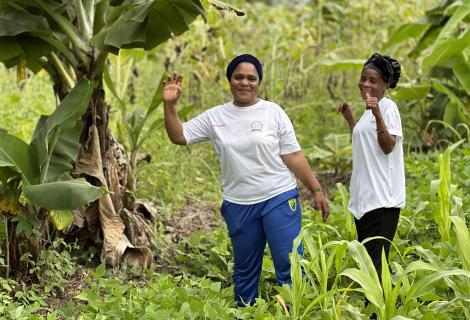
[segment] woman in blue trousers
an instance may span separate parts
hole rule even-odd
[[[174,73],[165,83],[163,91],[165,126],[170,139],[174,144],[185,145],[210,140],[220,161],[223,199],[221,212],[226,222],[231,239],[234,255],[234,284],[235,298],[239,306],[254,303],[257,296],[265,247],[268,242],[274,263],[277,281],[280,285],[291,282],[289,253],[293,250],[293,241],[300,231],[301,225],[301,212],[296,177],[313,193],[316,209],[322,212],[323,220],[328,217],[328,204],[321,187],[304,156],[297,141],[292,123],[282,108],[275,103],[258,98],[258,88],[263,77],[262,66],[257,58],[247,53],[234,58],[229,64],[226,71],[233,99],[228,102],[209,109],[187,122],[182,123],[178,116],[175,108],[182,91],[182,77]],[[303,253],[300,246],[298,252]]]

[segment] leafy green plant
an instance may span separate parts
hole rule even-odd
[[[26,253],[20,258],[30,266],[29,275],[37,280],[33,283],[29,283],[28,277],[24,277],[20,280],[6,279],[0,278],[0,312],[0,317],[8,319],[57,319],[60,311],[50,311],[45,317],[38,315],[38,311],[44,314],[47,309],[47,299],[51,297],[56,297],[67,298],[64,296],[66,283],[70,277],[75,274],[76,268],[75,259],[70,256],[72,246],[63,242],[63,240],[57,240],[52,243],[50,247],[40,252],[40,256],[33,260],[31,254]]]
[[[357,234],[353,215],[349,211],[349,193],[344,185],[337,183],[336,186],[338,193],[339,191],[342,212],[341,210],[341,216],[344,223],[344,228],[343,237],[347,240],[352,240],[356,238]]]
[[[342,176],[350,169],[351,161],[352,148],[350,142],[350,134],[334,134],[332,133],[327,135],[324,139],[324,144],[327,149],[323,149],[315,145],[312,151],[306,153],[309,159],[317,159],[325,161],[328,161],[329,164],[333,166],[334,172],[334,177]]]
[[[49,116],[42,116],[38,122],[32,139],[29,144],[18,138],[5,132],[0,132],[0,211],[9,217],[12,222],[16,222],[16,234],[31,237],[34,223],[41,220],[40,209],[49,209],[49,218],[60,231],[72,223],[70,210],[77,209],[102,196],[107,191],[92,185],[82,178],[73,178],[70,173],[80,148],[79,139],[82,126],[80,118],[87,108],[92,91],[92,84],[86,80],[82,80],[64,99],[59,107]],[[23,197],[27,201],[26,206],[21,203]],[[19,261],[7,261],[15,265]],[[7,250],[17,250],[11,247]]]
[[[454,231],[456,235],[458,247],[457,248],[459,255],[461,263],[463,269],[470,271],[470,253],[468,249],[468,243],[470,243],[470,234],[467,226],[464,219],[460,217],[456,216],[451,216],[450,218],[454,226]]]
[[[13,293],[15,288],[17,284],[15,280],[7,278],[0,278],[0,289],[1,287],[0,294],[0,315],[2,315],[9,304],[10,305],[13,301]]]
[[[207,235],[198,232],[186,238],[181,242],[177,251],[176,261],[184,264],[183,272],[195,274],[197,276],[205,276],[220,281],[224,284],[231,283],[231,278],[230,274],[233,270],[233,266],[231,260],[231,248],[228,235],[224,230],[216,230]]]
[[[130,155],[127,190],[132,194],[134,193],[137,188],[137,179],[138,175],[137,168],[138,156],[143,144],[155,130],[159,129],[163,124],[162,119],[154,120],[148,127],[146,131],[143,131],[147,123],[151,118],[162,101],[162,96],[163,82],[167,76],[167,74],[163,74],[158,86],[153,95],[152,100],[145,112],[142,108],[136,108],[133,112],[129,110],[123,96],[119,94],[109,74],[109,71],[105,71],[105,82],[112,93],[119,103],[121,112],[122,124],[127,134],[129,142],[128,148]],[[127,70],[129,70],[129,66],[132,67],[133,62],[132,57],[130,62],[128,62]],[[129,79],[129,75],[123,79],[126,84]],[[121,68],[120,64],[116,64],[116,68]]]
[[[439,232],[443,241],[448,241],[450,237],[449,233],[451,226],[450,214],[451,212],[451,203],[455,186],[452,186],[451,182],[450,153],[464,141],[460,141],[450,146],[449,146],[445,152],[439,155],[439,173],[440,179],[431,182],[431,193],[435,195],[437,194],[438,202],[432,206],[434,207],[433,211],[435,220],[438,226]]]
[[[455,128],[460,123],[466,124],[470,122],[470,114],[466,106],[470,100],[470,64],[467,53],[470,46],[470,32],[468,27],[470,20],[470,6],[468,1],[445,0],[433,8],[428,10],[425,17],[417,21],[400,25],[391,36],[385,47],[387,49],[393,46],[405,43],[412,38],[417,39],[416,44],[409,53],[409,57],[416,59],[420,62],[422,75],[429,78],[420,83],[419,81],[402,84],[397,92],[397,98],[404,98],[417,101],[427,99],[429,95],[432,99],[426,105],[426,114],[424,124],[427,126],[429,120],[441,120]]]
[[[452,183],[457,186],[451,192],[449,241],[441,241],[433,213],[439,198],[429,192],[429,182],[436,177],[439,167],[436,150],[418,153],[409,148],[404,162],[407,173],[407,206],[402,210],[399,228],[390,257],[390,269],[382,270],[382,297],[384,305],[364,305],[365,293],[360,283],[341,273],[345,270],[368,270],[358,263],[348,249],[349,243],[338,239],[355,239],[352,217],[347,210],[347,191],[338,185],[330,202],[331,214],[327,223],[322,223],[320,216],[303,203],[304,239],[304,257],[293,256],[294,284],[279,289],[285,302],[272,297],[277,293],[273,286],[273,266],[267,262],[262,276],[267,279],[255,306],[236,308],[231,285],[231,258],[229,239],[221,225],[213,226],[215,231],[196,234],[181,241],[174,260],[168,259],[171,265],[158,265],[160,273],[149,271],[137,278],[121,272],[109,271],[103,266],[91,271],[78,296],[70,293],[62,298],[70,300],[67,307],[46,304],[54,291],[59,297],[62,293],[43,277],[51,291],[49,297],[37,286],[27,284],[11,285],[7,305],[0,303],[0,318],[13,319],[171,319],[293,319],[367,319],[373,311],[395,319],[469,319],[468,276],[465,259],[470,201],[465,188],[470,180],[470,152],[465,144],[458,152],[453,151],[451,163]],[[334,59],[346,55],[365,57],[373,41],[378,47],[387,36],[387,27],[416,14],[425,2],[401,1],[391,3],[376,0],[351,2],[337,0],[327,3],[311,2],[308,8],[284,2],[285,6],[246,4],[251,18],[239,21],[228,15],[220,20],[215,13],[207,15],[211,25],[196,23],[192,31],[151,52],[136,64],[139,74],[135,79],[136,102],[127,102],[130,115],[137,106],[149,106],[156,83],[155,75],[164,73],[163,61],[168,58],[168,71],[182,70],[185,76],[184,105],[196,105],[198,112],[229,97],[223,70],[227,58],[245,50],[254,50],[247,36],[257,39],[256,54],[263,58],[266,74],[262,96],[279,102],[292,117],[301,145],[321,145],[323,137],[335,128],[342,129],[333,110],[332,95],[353,97],[354,76],[347,71],[326,75],[317,63],[321,57]],[[154,198],[163,206],[159,212],[167,218],[176,218],[182,204],[187,204],[186,199],[213,203],[217,202],[218,187],[204,162],[215,172],[218,164],[209,144],[177,149],[167,141],[164,130],[158,128],[143,144],[141,150],[151,153],[158,160],[141,169],[139,194]],[[17,116],[3,118],[4,123],[14,118],[19,129],[30,126],[28,118],[32,111],[18,113],[10,111],[18,104],[6,103],[6,111]],[[116,90],[126,87],[125,74],[131,69],[122,68],[120,83],[113,59],[109,73],[116,84]],[[32,230],[35,220],[25,216],[16,216],[24,231]],[[1,69],[0,83],[14,82],[13,73]],[[413,97],[428,95],[430,84],[422,84]],[[146,122],[142,133],[160,116],[161,109],[157,109],[153,117]],[[23,82],[26,88],[33,82],[44,79],[34,77]],[[155,242],[161,246],[171,245],[160,237]],[[412,73],[412,63],[405,62],[406,73]],[[162,260],[161,250],[155,250],[154,257]],[[26,100],[28,91],[15,93]],[[316,34],[318,24],[322,26],[321,37]],[[464,138],[462,127],[456,132]],[[373,31],[373,39],[364,36]],[[311,19],[321,14],[322,20]]]
[[[63,296],[67,280],[76,273],[76,258],[72,257],[70,253],[74,248],[74,246],[70,244],[66,244],[62,239],[57,239],[45,250],[41,251],[39,257],[34,261],[30,261],[31,266],[29,270],[30,274],[34,274],[38,281],[38,284],[46,295]]]
[[[20,139],[5,132],[0,132],[0,159],[1,165],[0,170],[3,195],[3,201],[13,201],[17,206],[21,193],[33,204],[39,207],[54,210],[75,209],[99,197],[102,193],[101,189],[92,186],[83,179],[72,179],[69,173],[73,162],[78,153],[79,146],[78,141],[82,125],[79,118],[85,111],[91,94],[91,84],[84,79],[64,100],[57,110],[49,116],[42,117],[38,123],[34,136],[29,145]],[[7,212],[12,212],[3,206],[2,211]]]

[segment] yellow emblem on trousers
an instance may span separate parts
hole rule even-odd
[[[296,211],[296,205],[297,203],[295,198],[293,199],[288,200],[288,203],[292,211]]]

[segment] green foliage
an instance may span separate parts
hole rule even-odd
[[[354,221],[354,217],[350,214],[349,209],[349,193],[345,187],[340,183],[336,183],[336,189],[340,196],[340,200],[336,200],[338,198],[335,198],[335,204],[340,201],[341,206],[340,209],[334,210],[341,213],[344,221],[345,232],[342,237],[347,240],[352,240],[356,238],[357,234]]]
[[[115,60],[114,67],[116,70],[116,85],[112,79],[109,69],[105,69],[104,78],[107,86],[117,101],[120,108],[122,121],[118,125],[118,131],[120,134],[121,141],[125,141],[127,136],[126,150],[127,148],[130,158],[128,177],[128,191],[133,194],[137,189],[138,167],[138,157],[143,145],[153,133],[162,127],[164,123],[162,118],[152,121],[152,118],[157,108],[161,105],[162,97],[163,82],[168,75],[164,72],[155,91],[153,97],[146,110],[140,107],[136,108],[132,111],[130,107],[131,103],[127,103],[124,98],[129,82],[134,80],[131,77],[131,69],[135,68],[134,61],[135,57],[130,53],[126,54],[126,51],[121,51]],[[153,122],[148,125],[147,124],[151,121]],[[122,132],[124,127],[124,133]]]
[[[367,319],[374,311],[382,319],[411,319],[431,317],[446,319],[466,318],[470,275],[466,260],[468,231],[469,195],[462,192],[462,188],[470,181],[470,154],[467,148],[456,148],[452,153],[452,161],[448,163],[452,174],[452,183],[457,185],[453,195],[462,198],[462,204],[452,217],[452,227],[448,241],[439,241],[440,237],[430,204],[435,201],[429,191],[429,182],[435,178],[440,166],[436,159],[440,154],[409,154],[406,160],[408,206],[402,212],[399,228],[390,257],[390,268],[384,260],[381,286],[372,264],[363,246],[356,241],[336,241],[351,237],[345,214],[344,206],[347,201],[347,191],[340,184],[332,201],[332,213],[327,224],[322,224],[320,215],[312,211],[307,204],[303,205],[304,228],[295,245],[302,241],[305,253],[304,258],[292,253],[293,285],[280,288],[263,286],[262,295],[255,306],[239,309],[235,308],[232,293],[230,242],[225,229],[220,227],[209,233],[197,233],[181,241],[173,267],[180,276],[160,274],[149,271],[142,281],[122,274],[113,274],[102,266],[93,271],[86,282],[87,286],[77,295],[78,302],[71,301],[68,306],[55,311],[58,317],[73,318],[89,318],[106,317],[119,319],[172,318],[202,318],[227,319],[235,317],[246,319],[260,318],[275,319]],[[7,318],[11,314],[28,319],[37,311],[45,308],[46,294],[36,288],[22,291],[17,297],[2,299],[14,301],[0,306]],[[51,267],[44,265],[42,270],[52,269],[66,279],[67,259],[50,255],[45,261],[58,261],[59,266]],[[272,266],[265,265],[263,276],[264,282],[272,280]],[[278,290],[289,308],[286,312],[279,300],[273,298]],[[60,279],[46,280],[50,274],[45,272],[40,276],[48,283],[62,283]],[[49,295],[60,294],[60,289],[50,287]],[[364,302],[366,297],[372,302],[367,308]],[[306,277],[301,276],[302,267]]]
[[[61,52],[73,62],[84,57],[84,53],[90,51],[90,41],[102,51],[109,51],[116,52],[122,47],[126,48],[136,47],[150,49],[165,41],[174,34],[178,35],[187,30],[190,23],[199,15],[204,15],[204,9],[198,0],[181,1],[174,3],[168,1],[156,2],[135,3],[131,1],[121,1],[109,3],[91,2],[85,6],[81,1],[64,3],[62,10],[57,10],[59,4],[49,0],[41,0],[29,3],[15,0],[2,4],[1,9],[1,18],[0,39],[5,50],[2,56],[2,61],[8,66],[14,65],[21,59],[28,58],[28,67],[33,70],[42,65],[40,58],[55,50]],[[68,39],[73,45],[77,52],[73,53],[62,43],[63,39]],[[72,21],[75,16],[79,22],[77,26],[73,25]],[[25,45],[28,40],[34,44]],[[18,21],[28,21],[19,25]]]
[[[468,249],[468,245],[470,242],[470,234],[468,228],[465,223],[464,219],[458,216],[451,216],[450,218],[454,226],[454,231],[456,235],[458,248],[457,247],[463,270],[464,269],[470,271],[470,252]]]
[[[350,171],[351,165],[351,158],[352,150],[350,134],[332,134],[327,135],[324,139],[324,144],[327,149],[323,149],[315,145],[312,152],[310,148],[305,149],[306,155],[309,160],[318,159],[325,163],[333,166],[334,172],[334,177],[342,176],[348,171]]]
[[[210,281],[206,279],[190,279],[186,276],[178,277],[157,274],[152,272],[148,273],[148,282],[141,287],[136,283],[131,282],[125,283],[118,279],[113,278],[101,267],[86,280],[91,288],[85,290],[76,297],[86,303],[72,306],[63,311],[64,317],[70,317],[79,312],[88,318],[109,317],[116,319],[160,319],[167,318],[182,319],[187,318],[194,319],[199,316],[221,319],[230,319],[230,315],[234,313],[234,309],[229,307],[232,302],[231,289],[223,289],[219,283]],[[107,299],[101,299],[104,295]]]
[[[71,225],[73,221],[73,216],[70,210],[57,210],[55,211],[51,211],[50,214],[50,218],[52,222],[57,229],[61,231],[65,229]]]
[[[409,53],[409,57],[419,60],[422,72],[417,79],[404,84],[406,92],[412,90],[416,93],[414,97],[404,94],[401,89],[397,91],[396,99],[406,98],[416,101],[424,101],[424,126],[430,120],[442,120],[454,128],[460,123],[466,124],[470,123],[470,114],[467,107],[470,100],[470,62],[469,58],[470,42],[470,3],[466,1],[445,0],[441,2],[435,7],[427,11],[426,16],[418,22],[406,23],[398,27],[385,46],[387,48],[408,42],[411,37],[417,39],[417,43]],[[435,126],[435,130],[441,128]]]
[[[29,253],[23,255],[20,259],[30,265],[30,277],[35,278],[36,282],[32,284],[24,282],[25,278],[21,280],[17,280],[0,278],[0,313],[1,319],[58,319],[59,311],[48,311],[46,299],[54,297],[63,299],[66,298],[65,293],[65,288],[69,280],[76,272],[76,259],[71,257],[70,253],[74,246],[67,244],[61,240],[57,240],[52,243],[50,247],[42,251],[36,259],[33,259]],[[38,316],[38,312],[43,314],[48,313],[46,317]]]
[[[232,291],[232,257],[229,238],[221,222],[212,232],[194,234],[181,240],[177,247],[167,249],[177,254],[168,269],[173,275],[148,271],[141,279],[110,271],[101,266],[89,272],[84,287],[70,297],[61,296],[66,279],[73,271],[75,260],[62,251],[42,255],[37,262],[25,255],[44,289],[0,278],[0,317],[19,319],[233,319],[368,319],[374,311],[383,319],[469,319],[468,227],[470,200],[466,187],[470,182],[470,155],[467,144],[454,150],[446,165],[455,186],[449,193],[450,227],[447,240],[443,241],[434,214],[439,202],[428,186],[440,170],[439,153],[406,153],[407,207],[401,211],[399,228],[392,247],[389,264],[383,262],[382,287],[361,243],[352,240],[356,237],[353,218],[347,209],[348,191],[343,185],[338,184],[331,200],[331,214],[327,223],[323,223],[319,214],[303,203],[304,228],[296,243],[303,241],[305,256],[292,255],[293,286],[275,287],[273,266],[268,254],[264,261],[261,295],[255,306],[236,309]],[[196,21],[194,30],[139,58],[142,53],[122,52],[114,59],[121,59],[128,53],[139,63],[127,65],[123,63],[120,72],[114,63],[109,70],[117,93],[111,100],[114,106],[121,106],[117,96],[126,103],[126,111],[118,121],[132,128],[121,130],[128,142],[153,155],[154,161],[138,173],[141,183],[136,193],[154,200],[162,206],[160,213],[168,218],[175,217],[187,198],[216,204],[220,196],[217,158],[208,144],[179,148],[170,144],[163,129],[152,125],[162,118],[162,110],[157,107],[147,119],[147,109],[135,110],[141,106],[151,106],[161,73],[175,69],[185,75],[183,105],[195,106],[185,118],[229,99],[228,88],[223,74],[227,59],[245,51],[253,52],[263,60],[266,74],[261,96],[281,104],[291,116],[302,146],[320,146],[330,153],[343,149],[334,144],[332,149],[324,143],[326,135],[347,133],[347,129],[334,111],[335,101],[350,96],[354,103],[361,106],[354,80],[356,75],[330,62],[357,57],[365,58],[388,38],[388,26],[411,20],[424,2],[401,1],[394,3],[375,1],[353,1],[311,2],[309,6],[268,6],[258,3],[246,6],[251,19],[237,20],[229,15],[220,20],[214,12],[207,15],[211,27]],[[10,112],[0,111],[6,125],[18,124],[13,130],[24,139],[33,130],[27,119],[36,107],[44,109],[46,104],[28,103],[29,111],[14,116],[11,110],[24,103],[23,92],[0,96]],[[421,82],[408,84],[398,89],[396,99],[422,102],[428,94],[439,88],[448,100],[452,100],[448,82],[440,85],[423,75]],[[17,216],[22,233],[33,232],[35,220],[28,216]],[[55,294],[58,298],[70,300],[68,306],[55,308],[47,299]],[[23,82],[25,96],[31,96],[34,83],[44,79],[36,77]],[[407,29],[418,38],[429,32],[427,28],[416,24]],[[402,111],[404,127],[415,127],[411,116]],[[413,74],[413,63],[405,60],[405,79]],[[331,168],[333,155],[322,160],[322,167]],[[0,81],[13,82],[13,74],[5,72]],[[170,246],[161,233],[155,243]],[[459,2],[444,12],[455,15]],[[154,254],[157,260],[166,249],[159,247]],[[345,155],[337,157],[339,166],[345,165]],[[257,49],[246,39],[257,39]],[[38,100],[42,100],[42,90],[38,89]],[[403,34],[391,39],[404,39]],[[457,133],[463,137],[462,126]],[[366,296],[372,303],[365,305]],[[279,292],[283,298],[273,297]]]
[[[18,215],[11,218],[11,221],[17,223],[16,228],[16,230],[15,230],[18,235],[22,235],[27,237],[28,239],[32,236],[35,231],[35,227],[36,227],[38,222],[36,217],[35,216],[31,214],[26,214],[28,215]]]
[[[43,289],[45,294],[51,294],[54,296],[58,295],[63,296],[67,279],[74,275],[76,271],[76,259],[70,256],[70,252],[74,249],[74,245],[67,244],[62,240],[59,239],[54,241],[50,247],[46,250],[41,251],[39,257],[34,261],[28,261],[31,265],[29,270],[30,274],[34,274],[38,281],[38,287]]]
[[[189,25],[200,15],[204,16],[205,12],[199,0],[181,1],[174,2],[166,1],[137,3],[118,1],[111,2],[111,8],[108,9],[107,15],[104,15],[106,24],[91,40],[94,45],[101,50],[108,50],[112,52],[117,52],[121,48],[144,48],[146,51],[151,49],[175,35],[180,35],[189,29]]]
[[[221,281],[225,285],[231,284],[231,275],[233,271],[233,263],[231,262],[232,252],[229,238],[225,229],[213,231],[209,234],[204,235],[198,232],[186,238],[181,242],[177,251],[176,262],[181,267],[181,272],[193,274],[200,277],[206,276],[217,281]]]
[[[439,180],[433,180],[431,183],[431,194],[437,194],[438,202],[434,207],[434,217],[437,224],[439,232],[443,241],[448,241],[450,236],[451,220],[450,221],[451,208],[450,208],[453,195],[452,194],[455,188],[451,183],[450,153],[464,141],[461,141],[448,147],[444,153],[439,155]]]
[[[43,208],[54,209],[76,209],[104,194],[102,189],[92,186],[83,179],[72,179],[69,173],[77,156],[80,146],[78,142],[82,126],[80,117],[85,111],[91,96],[92,86],[89,81],[82,80],[70,93],[50,116],[44,116],[39,120],[31,142],[27,144],[22,140],[5,132],[0,132],[0,169],[1,185],[4,199],[12,198],[8,201],[14,204],[14,210],[9,210],[14,214],[22,213],[18,207],[19,199],[22,193],[33,204]]]

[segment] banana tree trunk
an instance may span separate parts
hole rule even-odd
[[[96,85],[87,111],[82,118],[84,126],[80,140],[81,147],[73,174],[77,177],[82,177],[88,180],[91,184],[108,189],[109,193],[92,203],[87,207],[80,210],[75,210],[73,216],[73,226],[71,234],[79,236],[82,247],[86,247],[90,242],[102,246],[101,261],[112,267],[117,267],[121,261],[130,265],[137,265],[145,268],[149,266],[152,260],[152,255],[149,247],[150,241],[143,242],[136,238],[129,237],[130,231],[136,229],[135,224],[152,225],[151,221],[147,219],[122,219],[121,214],[127,217],[130,213],[137,216],[141,216],[126,198],[126,191],[128,167],[128,161],[125,151],[112,134],[108,125],[109,123],[110,105],[106,103],[102,79],[94,79]],[[147,235],[146,240],[150,240],[153,235],[153,228],[146,228]]]

